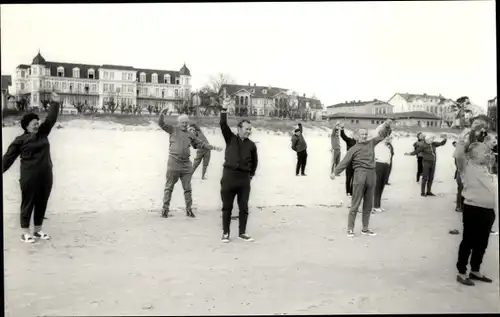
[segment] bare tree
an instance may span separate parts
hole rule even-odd
[[[466,113],[470,113],[471,111],[468,107],[471,105],[470,100],[467,96],[463,96],[463,97],[458,98],[455,103],[452,107],[456,114],[455,118],[460,120],[459,121],[459,128],[462,129],[467,125],[466,120],[466,116],[465,118]]]
[[[234,84],[235,82],[233,78],[229,75],[225,73],[218,73],[217,75],[213,76],[210,77],[210,81],[209,88],[214,92],[218,94],[220,93],[220,89],[221,89],[223,85]]]

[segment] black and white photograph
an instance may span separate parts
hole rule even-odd
[[[145,316],[500,313],[500,273],[498,207],[496,2],[492,0],[479,1],[261,2],[1,4],[0,11],[2,123],[4,316]]]

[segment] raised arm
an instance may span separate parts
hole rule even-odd
[[[382,141],[392,133],[392,130],[389,123],[386,121],[381,125],[376,128],[376,130],[378,134],[377,136],[369,140],[369,142],[370,142],[375,146]]]
[[[42,135],[48,135],[51,131],[57,120],[59,114],[60,104],[60,97],[56,95],[52,95],[52,101],[50,102],[50,106],[48,110],[48,113],[43,123],[41,123],[37,134]]]
[[[223,136],[226,143],[227,144],[229,143],[231,139],[234,135],[227,123],[227,110],[223,108],[220,113],[220,125]]]
[[[346,154],[342,160],[336,167],[334,171],[334,174],[337,176],[344,171],[352,160],[357,147],[355,146],[348,150]]]
[[[438,142],[434,142],[431,144],[435,147],[439,147],[442,146],[446,144],[447,140],[445,137],[442,141]]]
[[[191,144],[194,149],[198,149],[213,150],[218,149],[218,147],[210,145],[210,144],[201,140],[193,135],[191,137]]]
[[[20,154],[21,142],[17,137],[9,146],[6,153],[3,156],[2,164],[3,168],[3,173],[5,173],[12,165]]]
[[[166,110],[167,109],[165,109],[161,111],[158,123],[160,127],[161,128],[166,132],[170,134],[174,132],[174,128],[172,125],[165,123],[164,117]]]
[[[461,173],[465,170],[464,169],[466,162],[467,158],[466,157],[466,150],[469,145],[470,133],[470,129],[466,129],[459,137],[459,138],[455,146],[454,158],[455,158],[458,171]]]
[[[298,127],[300,132],[301,132],[302,135],[303,133],[303,127],[301,123],[298,123]]]
[[[348,137],[345,133],[343,127],[340,131],[340,135],[342,139],[347,143],[345,144],[349,144],[355,142],[355,139]]]
[[[258,164],[258,160],[257,147],[254,145],[251,151],[251,168],[250,175],[252,178],[255,174]]]

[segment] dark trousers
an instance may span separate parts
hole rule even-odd
[[[339,149],[334,149],[332,152],[332,162],[331,173],[333,173],[335,168],[340,162],[341,154],[341,150]]]
[[[386,185],[389,184],[389,180],[392,170],[392,160],[391,158],[391,162],[389,166],[389,169],[387,178]]]
[[[416,178],[417,182],[419,182],[422,175],[423,169],[423,158],[421,157],[417,157],[417,171]]]
[[[373,206],[374,191],[376,182],[376,175],[374,170],[358,169],[354,171],[353,182],[353,192],[350,211],[349,210],[348,223],[348,230],[353,230],[357,213],[362,201],[363,201],[362,212],[362,223],[363,229],[368,229],[372,206]]]
[[[479,272],[485,251],[487,247],[492,226],[495,220],[495,213],[493,209],[489,209],[463,204],[463,237],[459,247],[457,266],[457,269],[460,274],[467,274],[467,266],[470,256],[470,261],[471,271]]]
[[[30,228],[30,221],[34,210],[34,226],[42,226],[44,217],[45,214],[53,183],[53,178],[52,169],[46,171],[35,173],[37,174],[22,175],[20,179],[21,197],[21,209],[20,220],[21,228],[26,229]]]
[[[304,175],[307,162],[307,158],[308,154],[307,155],[307,150],[303,150],[305,151],[297,152],[296,176],[297,175],[298,175],[300,170],[300,172],[303,176]]]
[[[168,211],[170,205],[172,193],[175,185],[180,179],[183,187],[186,207],[186,211],[192,211],[192,189],[191,185],[192,173],[190,172],[173,171],[167,169],[166,182],[164,190],[163,206],[163,210]]]
[[[202,161],[203,161],[202,170],[202,177],[205,177],[208,166],[210,161],[211,155],[211,151],[207,150],[208,151],[198,151],[193,163],[193,175],[196,170]]]
[[[374,208],[380,208],[381,204],[381,198],[390,173],[390,164],[378,162],[376,162],[376,181],[374,199]]]
[[[435,161],[423,161],[422,166],[422,174],[421,189],[421,193],[430,193],[432,189],[432,186],[434,178],[436,163]]]
[[[353,191],[353,178],[354,172],[352,163],[351,163],[347,166],[346,171],[346,184],[345,182],[346,188],[346,194],[351,195],[352,197]]]
[[[457,184],[456,206],[457,209],[463,210],[463,203],[464,199],[462,196],[463,184],[461,178],[460,173],[456,172],[455,177]]]
[[[231,216],[235,197],[236,195],[239,211],[239,234],[246,234],[246,229],[248,217],[248,203],[250,195],[251,186],[250,185],[250,177],[249,173],[236,171],[224,168],[221,183],[222,215],[223,234],[229,234],[230,231]]]

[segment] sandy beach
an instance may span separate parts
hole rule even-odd
[[[54,128],[50,138],[54,172],[54,184],[44,228],[53,238],[30,245],[19,242],[19,160],[3,175],[5,282],[6,316],[97,315],[331,314],[340,313],[500,313],[499,290],[499,236],[491,236],[482,269],[495,283],[466,287],[457,283],[455,264],[461,236],[447,234],[451,228],[462,230],[460,214],[454,211],[456,190],[451,142],[438,149],[437,170],[433,190],[437,197],[420,197],[419,185],[415,182],[416,158],[402,155],[412,149],[413,138],[395,138],[393,142],[396,153],[390,186],[386,187],[382,204],[388,211],[371,216],[372,229],[379,234],[375,237],[359,236],[361,217],[356,220],[356,238],[346,237],[347,213],[344,174],[333,181],[329,179],[330,157],[328,132],[308,129],[304,134],[308,143],[307,177],[295,177],[296,154],[290,149],[289,135],[256,130],[251,138],[258,143],[259,167],[252,184],[248,233],[257,240],[249,244],[235,239],[237,223],[233,222],[233,243],[221,244],[220,179],[224,152],[213,152],[207,180],[201,181],[201,167],[193,178],[193,193],[196,219],[186,218],[181,184],[177,183],[172,200],[173,218],[165,219],[159,217],[168,156],[168,135],[156,127],[126,127],[115,124],[99,125],[76,121],[63,123],[61,130]],[[3,152],[21,129],[17,127],[2,128]],[[224,146],[222,135],[218,129],[204,129],[211,144]]]

